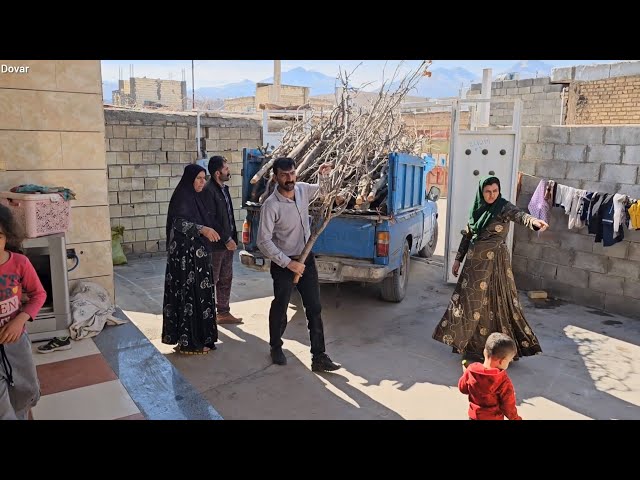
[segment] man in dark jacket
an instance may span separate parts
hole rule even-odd
[[[231,314],[229,304],[233,274],[233,259],[238,240],[232,202],[228,187],[223,183],[229,180],[231,176],[227,160],[221,156],[212,156],[209,161],[208,168],[211,177],[205,186],[207,194],[207,204],[211,225],[220,235],[220,240],[213,244],[214,251],[212,253],[213,274],[216,290],[216,296],[217,324],[236,324],[243,323],[241,318],[237,318]]]

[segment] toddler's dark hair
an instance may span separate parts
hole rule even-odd
[[[487,339],[485,346],[485,349],[489,357],[497,358],[501,359],[506,357],[510,354],[517,352],[517,348],[515,343],[511,337],[501,333],[492,333]]]
[[[22,253],[22,249],[21,245],[24,238],[24,234],[23,230],[17,222],[16,222],[11,210],[4,205],[0,204],[0,230],[6,237],[6,244],[5,249],[16,253]]]

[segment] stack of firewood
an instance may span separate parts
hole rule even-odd
[[[263,165],[250,182],[254,185],[250,201],[261,204],[275,187],[275,180],[271,174],[271,167],[276,158],[287,157],[294,159],[296,165],[297,181],[313,183],[318,182],[318,167],[329,162],[333,167],[331,174],[321,182],[322,187],[311,208],[322,208],[323,204],[334,213],[340,212],[386,213],[388,158],[389,152],[403,152],[419,155],[423,138],[411,134],[404,126],[400,118],[399,105],[431,63],[423,62],[417,70],[396,82],[397,72],[390,81],[384,82],[376,98],[369,107],[355,107],[352,101],[358,90],[349,86],[349,76],[341,72],[342,93],[337,105],[330,113],[320,117],[311,115],[308,120],[295,122],[285,129],[281,144],[264,157]]]

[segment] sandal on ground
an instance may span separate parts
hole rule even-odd
[[[188,355],[203,355],[208,354],[211,350],[216,348],[203,347],[205,348],[201,349],[192,349],[184,348],[178,345],[179,346],[174,347],[174,352],[179,354]]]

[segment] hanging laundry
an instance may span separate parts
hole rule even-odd
[[[578,228],[582,228],[584,224],[580,217],[581,211],[582,211],[583,199],[587,193],[586,190],[574,189],[572,202],[571,205],[571,210],[569,214],[568,229]]]
[[[613,217],[613,234],[616,235],[620,228],[620,226],[623,222],[623,216],[625,211],[624,206],[626,202],[628,197],[623,194],[614,194],[613,201],[613,206],[614,210]]]
[[[530,214],[548,223],[549,223],[549,211],[551,207],[550,201],[546,198],[552,198],[547,195],[548,191],[548,185],[545,179],[542,179],[536,188],[528,205],[528,209]]]
[[[638,201],[629,206],[628,212],[630,219],[630,228],[637,230],[640,230],[640,201]]]

